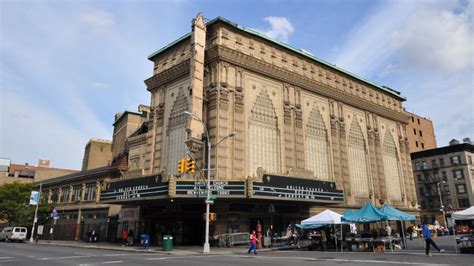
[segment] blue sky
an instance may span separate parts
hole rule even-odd
[[[361,0],[319,1],[124,1],[50,1],[2,0],[0,4],[0,157],[7,157],[18,163],[36,163],[39,158],[52,160],[52,167],[81,168],[84,146],[91,137],[111,139],[114,113],[127,109],[135,111],[138,104],[149,104],[150,98],[143,81],[152,75],[152,63],[146,59],[148,55],[190,31],[191,20],[200,11],[209,19],[222,16],[243,26],[258,30],[292,45],[310,51],[316,56],[381,85],[386,85],[400,91],[408,100],[404,104],[406,109],[433,120],[439,146],[445,146],[451,138],[474,137],[474,94],[473,1],[365,1]]]

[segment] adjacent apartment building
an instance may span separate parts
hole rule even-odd
[[[73,173],[78,172],[77,170],[50,167],[50,161],[42,159],[38,160],[38,165],[31,165],[28,163],[22,164],[18,164],[12,163],[11,159],[5,158],[0,158],[0,184],[18,182],[24,183],[33,182],[38,182],[49,179]]]
[[[409,119],[407,127],[406,127],[410,153],[426,150],[433,149],[437,148],[435,132],[434,131],[433,123],[430,119],[417,115],[413,113],[407,112]]]
[[[450,218],[450,213],[470,207],[474,202],[474,168],[473,164],[474,154],[474,146],[469,138],[465,138],[462,143],[456,140],[452,140],[448,146],[417,152],[411,154],[413,168],[418,198],[420,204],[422,220],[426,222],[433,223],[436,219],[443,225],[443,211],[446,216]],[[447,219],[449,225],[451,226],[450,219]]]

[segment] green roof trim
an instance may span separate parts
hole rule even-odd
[[[292,46],[288,44],[275,39],[271,38],[266,35],[262,33],[239,25],[222,17],[218,17],[206,23],[206,26],[209,26],[218,22],[222,22],[240,30],[255,36],[257,36],[294,52],[304,57],[336,70],[358,80],[375,87],[379,89],[396,97],[402,101],[406,101],[406,97],[402,96],[400,92],[390,88],[386,86],[381,86],[374,83],[368,80],[350,72],[339,67],[326,61],[316,57],[309,52],[303,49],[299,49]],[[191,33],[188,33],[157,51],[150,55],[147,59],[152,60],[156,56],[164,52],[176,44],[186,39],[191,36]]]

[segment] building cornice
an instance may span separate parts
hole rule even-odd
[[[188,59],[171,68],[165,70],[156,74],[149,78],[144,81],[147,87],[147,90],[151,92],[153,90],[162,85],[170,82],[176,79],[189,74],[190,68],[190,60]]]
[[[376,114],[405,124],[408,124],[409,117],[404,113],[391,110],[387,108],[357,97],[346,92],[333,89],[327,85],[323,84],[309,78],[255,58],[238,51],[222,46],[213,46],[207,52],[206,61],[210,61],[221,60],[260,74],[262,74],[274,79],[294,85],[319,94],[324,96],[344,103]]]

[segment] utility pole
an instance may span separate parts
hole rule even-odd
[[[30,243],[33,243],[34,239],[35,225],[36,227],[37,219],[37,214],[40,200],[42,188],[42,182],[40,182],[39,193],[38,197],[38,201],[36,205],[35,214],[33,222],[32,231],[31,229]]]
[[[443,203],[440,187],[440,183],[444,183],[444,181],[442,182],[437,182],[437,188],[439,196],[440,206],[442,212],[443,218],[444,224],[445,222],[445,227],[447,228],[448,226],[445,215],[444,205]]]

